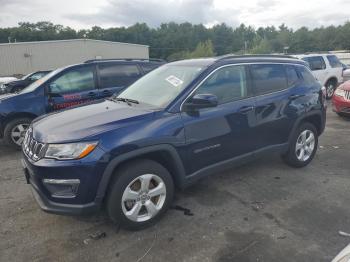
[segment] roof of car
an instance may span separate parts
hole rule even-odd
[[[169,64],[173,65],[204,66],[209,66],[215,63],[225,64],[234,63],[260,63],[264,62],[269,63],[294,63],[303,65],[307,64],[305,62],[295,57],[284,55],[226,55],[222,56],[210,58],[206,58],[192,59],[176,61]]]

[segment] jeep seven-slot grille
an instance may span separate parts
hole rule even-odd
[[[45,144],[41,143],[37,141],[33,138],[32,129],[29,129],[26,133],[23,144],[23,152],[30,158],[35,161],[37,161],[44,157],[45,151]]]
[[[345,91],[345,99],[350,100],[350,91]]]

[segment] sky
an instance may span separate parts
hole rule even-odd
[[[29,22],[48,21],[77,29],[87,29],[96,25],[104,28],[120,26],[129,26],[137,22],[144,22],[153,27],[158,27],[161,23],[172,22],[180,22],[203,23],[207,28],[222,22],[231,26],[235,27],[242,23],[253,26],[257,28],[261,26],[278,26],[284,23],[289,27],[295,29],[305,26],[311,28],[323,26],[342,24],[350,19],[350,0],[344,0],[217,0],[58,0],[54,1],[44,0],[0,0],[0,27],[8,27],[15,26],[20,22]]]

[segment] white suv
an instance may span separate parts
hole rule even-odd
[[[305,61],[307,61],[314,75],[321,84],[326,87],[327,93],[327,98],[330,99],[333,95],[335,90],[339,83],[343,83],[343,69],[342,65],[336,55],[330,54],[309,54],[305,55],[298,55],[294,56]]]

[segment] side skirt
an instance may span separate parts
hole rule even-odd
[[[252,152],[226,160],[213,164],[207,167],[201,169],[187,176],[184,182],[183,187],[187,187],[191,185],[201,178],[206,177],[210,175],[216,174],[226,170],[246,164],[257,158],[259,158],[267,154],[278,153],[283,153],[287,152],[288,148],[288,143],[283,143],[285,144],[280,144],[266,147]]]

